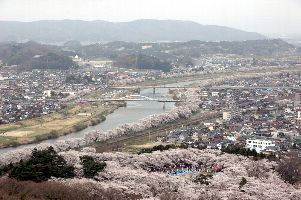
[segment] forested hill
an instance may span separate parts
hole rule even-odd
[[[286,53],[298,53],[298,48],[280,39],[272,39],[270,40],[259,40],[237,41],[228,42],[224,41],[220,42],[205,42],[196,40],[192,41],[184,42],[160,43],[131,43],[119,41],[103,44],[95,44],[89,45],[73,48],[69,45],[66,46],[71,50],[75,51],[85,57],[114,57],[121,54],[138,54],[151,55],[162,58],[174,55],[185,55],[195,57],[202,55],[211,54],[229,54],[246,55],[269,56]]]
[[[22,22],[8,21],[0,21],[0,25],[1,29],[0,34],[0,42],[11,41],[22,42],[31,40],[43,43],[54,44],[61,44],[71,40],[76,40],[85,43],[108,42],[117,41],[138,42],[187,41],[191,40],[214,41],[237,41],[263,39],[266,37],[258,33],[248,32],[223,26],[207,25],[203,25],[190,21],[164,20],[139,20],[128,22],[112,23],[114,22],[100,21],[60,20],[50,20],[48,21]]]
[[[67,69],[71,67],[77,65],[68,57],[73,54],[73,53],[60,50],[62,48],[57,46],[44,45],[34,42],[28,42],[26,43],[0,43],[0,58],[4,65],[17,65],[22,67],[25,69],[35,69],[33,68],[42,69]]]
[[[259,40],[223,42],[211,42],[195,41],[183,42],[161,43],[142,43],[114,42],[103,44],[93,44],[79,47],[76,42],[71,42],[77,45],[70,45],[69,43],[64,47],[75,52],[82,57],[91,59],[98,58],[108,58],[114,61],[116,66],[123,67],[145,69],[160,69],[167,72],[171,67],[171,64],[175,62],[179,64],[187,65],[192,58],[198,59],[201,56],[205,56],[208,54],[231,54],[253,56],[274,56],[286,54],[301,54],[296,47],[286,42],[279,39],[274,39],[272,40]]]

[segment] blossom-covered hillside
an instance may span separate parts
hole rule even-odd
[[[230,199],[295,200],[301,199],[300,178],[291,176],[300,176],[293,170],[299,170],[298,166],[291,163],[282,166],[283,173],[279,174],[279,162],[271,161],[264,159],[258,160],[251,157],[225,153],[219,150],[179,149],[173,149],[140,154],[131,154],[118,152],[112,153],[96,153],[94,148],[87,147],[79,151],[71,150],[58,153],[51,147],[46,150],[34,150],[30,158],[1,168],[2,174],[0,181],[0,199],[50,199],[70,199],[74,200],[95,199],[111,200],[124,199],[150,199],[154,200],[181,199],[186,200],[209,199]],[[58,167],[65,170],[68,174],[63,173]],[[295,180],[293,185],[289,180]],[[288,177],[293,179],[286,179],[283,175]]]
[[[83,152],[71,151],[60,153],[68,163],[74,165],[76,169],[77,178],[64,180],[60,179],[54,181],[59,181],[67,185],[75,187],[79,184],[82,184],[91,186],[91,193],[97,192],[97,188],[101,189],[106,188],[112,188],[130,194],[134,194],[135,197],[147,199],[255,199],[269,199],[273,200],[278,199],[301,199],[301,190],[283,181],[273,169],[276,167],[276,163],[265,160],[254,161],[251,158],[223,153],[217,150],[177,149],[160,152],[160,151],[149,154],[134,155],[122,153],[105,153],[99,154],[92,152]],[[217,165],[222,166],[222,170],[211,171],[213,177],[208,179],[208,185],[203,182],[198,182],[196,178],[200,172],[177,176],[168,175],[168,169],[176,168],[179,161],[191,164],[191,166],[197,167],[198,165],[209,166]],[[107,166],[104,171],[100,172],[92,179],[88,179],[82,178],[83,172],[79,156],[87,155],[91,156],[97,160],[106,162]],[[242,184],[242,179],[246,180]]]

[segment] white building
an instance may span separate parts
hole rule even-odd
[[[213,97],[219,97],[219,92],[217,91],[213,91],[212,94]]]
[[[47,97],[51,97],[52,95],[51,90],[46,90],[43,92],[43,96]]]
[[[267,149],[267,147],[275,147],[275,145],[274,141],[266,139],[258,139],[254,138],[256,139],[247,139],[246,142],[246,148],[253,150],[253,149],[256,150],[257,153],[259,153]]]
[[[297,114],[297,119],[301,119],[301,111],[298,111]]]
[[[202,91],[201,94],[202,97],[208,97],[208,92],[206,91]]]
[[[228,121],[230,121],[232,116],[231,113],[232,112],[223,112],[223,120]]]
[[[226,121],[230,121],[233,117],[240,116],[242,115],[241,111],[238,109],[234,109],[230,111],[224,111],[223,114],[223,120]]]
[[[67,94],[71,96],[74,96],[78,93],[74,91],[66,91],[64,92],[60,92],[63,94]]]
[[[192,137],[191,137],[194,142],[195,140],[195,142],[199,140],[199,136],[197,132],[193,133]]]

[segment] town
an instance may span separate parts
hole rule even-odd
[[[185,105],[186,99],[197,98],[202,102],[200,107],[205,112],[218,112],[218,117],[201,122],[197,125],[170,131],[157,139],[161,144],[184,145],[199,148],[222,149],[233,145],[254,150],[258,153],[271,153],[275,154],[292,149],[300,149],[301,137],[300,133],[301,115],[301,94],[298,90],[300,86],[300,72],[287,72],[262,77],[240,78],[236,80],[227,80],[197,88],[192,91],[185,89],[180,89],[173,91],[173,98],[183,100]],[[269,70],[273,70],[280,66],[288,66],[282,69],[290,69],[299,63],[298,57],[292,57],[266,61],[257,61],[253,58],[228,55],[215,55],[211,57],[200,58],[197,65],[188,65],[184,67],[177,63],[170,72],[165,72],[153,70],[138,70],[115,68],[112,61],[85,60],[76,55],[72,59],[81,65],[78,70],[33,70],[29,72],[25,71],[21,72],[10,67],[2,67],[0,78],[1,85],[0,124],[6,124],[39,117],[62,111],[73,103],[79,104],[83,103],[89,94],[97,92],[100,99],[110,98],[118,94],[124,96],[128,92],[110,88],[114,86],[122,86],[128,84],[138,84],[149,81],[156,81],[172,79],[188,76],[210,76],[217,73],[247,72],[264,66]],[[101,102],[102,107],[107,107],[108,102]],[[77,115],[91,115],[80,111]]]
[[[220,113],[219,117],[204,122],[198,125],[176,129],[171,131],[165,136],[157,137],[162,144],[183,145],[199,148],[220,149],[235,145],[244,148],[254,150],[258,153],[271,154],[278,154],[292,150],[300,150],[301,146],[301,136],[300,131],[301,113],[300,109],[301,103],[300,91],[295,88],[300,88],[300,84],[301,73],[298,72],[294,73],[280,73],[275,75],[253,78],[249,78],[222,82],[215,88],[211,85],[206,88],[197,90],[198,96],[202,101],[202,106],[203,110],[212,111],[217,111]],[[181,91],[184,95],[186,91]]]

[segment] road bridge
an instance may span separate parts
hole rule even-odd
[[[148,101],[165,102],[182,102],[181,100],[177,100],[161,99],[150,99],[152,100],[148,99],[129,99],[123,98],[117,99],[119,98],[115,98],[111,99],[82,99],[79,101],[86,102],[100,102],[98,101],[106,102],[110,102],[117,101],[122,102],[126,101],[124,102],[131,101]]]
[[[79,102],[123,102],[138,101],[136,102],[142,101],[147,102],[145,101],[152,102],[159,102],[163,103],[163,109],[165,109],[165,103],[172,102],[176,103],[177,102],[183,102],[182,100],[178,100],[162,98],[151,98],[146,96],[136,95],[131,95],[131,96],[120,98],[116,98],[92,99],[80,99]]]

